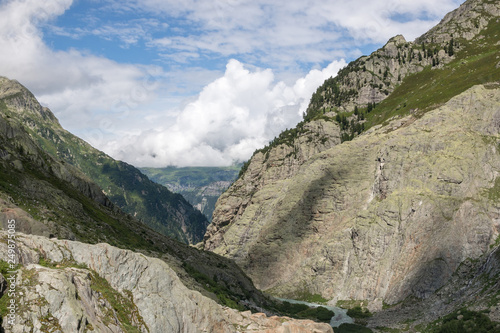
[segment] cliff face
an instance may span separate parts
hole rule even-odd
[[[231,195],[241,189],[233,186],[220,201],[218,222],[232,218],[233,223],[213,225],[205,243],[207,248],[234,259],[252,278],[258,287],[289,297],[299,294],[302,289],[321,294],[328,299],[384,300],[394,304],[409,296],[426,297],[443,285],[463,260],[481,256],[498,237],[500,229],[500,211],[497,206],[500,163],[497,138],[500,133],[500,89],[477,86],[454,98],[445,105],[426,114],[420,119],[410,116],[395,121],[384,127],[373,129],[351,142],[347,142],[315,155],[300,167],[294,177],[268,183],[255,193],[242,209],[237,196]]]
[[[0,77],[0,115],[5,123],[4,127],[18,128],[16,132],[25,132],[41,147],[45,154],[49,155],[54,159],[80,171],[100,187],[94,186],[98,191],[92,194],[93,198],[99,195],[103,198],[108,198],[125,212],[135,217],[157,231],[187,243],[196,243],[202,240],[208,221],[200,212],[192,207],[181,195],[172,193],[166,188],[151,181],[136,168],[126,163],[114,160],[105,154],[92,147],[87,143],[63,129],[50,110],[41,106],[36,99],[27,89],[17,82]],[[14,139],[14,132],[11,132],[10,139]],[[90,189],[79,189],[86,191]]]
[[[488,25],[490,17],[498,18],[500,15],[500,9],[496,0],[475,0],[473,1],[467,1],[455,10],[447,14],[438,25],[417,39],[416,43],[444,43],[449,42],[451,38],[463,38],[467,40],[472,40],[481,33],[484,28]]]
[[[482,85],[500,80],[498,60],[499,3],[494,1],[470,0],[449,15],[436,27],[413,43],[406,42],[402,36],[395,37],[379,50],[350,64],[335,77],[326,81],[313,96],[304,121],[295,129],[285,132],[269,146],[255,153],[239,179],[219,199],[204,241],[205,248],[233,259],[250,275],[258,287],[286,297],[296,297],[305,293],[319,294],[334,301],[343,299],[370,300],[380,308],[383,302],[396,303],[410,296],[425,298],[445,284],[463,260],[483,256],[498,239],[499,227],[497,200],[499,161],[498,149],[499,89],[497,83]],[[313,138],[321,138],[318,128],[307,132],[304,128],[319,124],[330,129],[323,139],[312,143]]]
[[[222,307],[213,301],[185,287],[174,272],[164,261],[104,244],[92,245],[71,241],[24,235],[17,233],[17,260],[21,265],[14,275],[17,281],[15,302],[19,306],[13,327],[5,319],[2,326],[10,332],[42,331],[61,332],[213,332],[312,332],[323,333],[334,332],[329,325],[291,319],[286,317],[267,317],[263,314],[253,314]],[[7,232],[1,232],[0,251],[3,258],[8,257]]]
[[[351,63],[334,77],[327,80],[313,95],[304,120],[294,129],[285,131],[268,146],[256,152],[242,170],[240,177],[226,193],[222,195],[214,211],[213,220],[205,236],[205,248],[211,250],[217,247],[224,231],[217,231],[236,221],[257,192],[268,184],[293,177],[297,171],[309,158],[342,142],[351,140],[369,127],[383,123],[401,115],[418,114],[433,108],[473,85],[495,80],[498,76],[500,66],[492,62],[497,62],[495,47],[498,42],[498,2],[483,0],[470,0],[446,16],[440,24],[414,42],[407,42],[401,34],[391,39],[380,49]],[[377,106],[377,111],[371,111],[376,103],[381,103],[383,107]],[[392,101],[383,105],[387,100]]]

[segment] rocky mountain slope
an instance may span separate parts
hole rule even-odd
[[[211,221],[216,202],[218,198],[234,181],[237,177],[240,169],[240,167],[234,166],[229,167],[177,167],[155,168],[141,168],[139,169],[153,181],[166,187],[173,192],[181,194],[187,200],[197,209],[203,213],[209,221]]]
[[[160,333],[169,332],[301,332],[334,333],[328,324],[315,323],[309,320],[296,320],[286,317],[268,317],[262,313],[240,312],[220,305],[197,292],[187,289],[176,274],[164,261],[126,250],[122,250],[105,244],[91,245],[78,242],[17,234],[16,262],[21,263],[14,275],[19,283],[14,288],[17,296],[13,298],[18,306],[14,326],[4,319],[3,326],[9,332],[156,332]],[[3,259],[8,257],[7,232],[0,232],[0,253]]]
[[[82,171],[89,178],[102,188],[107,197],[125,212],[142,221],[153,229],[187,243],[196,243],[201,240],[208,224],[207,219],[195,209],[180,195],[172,193],[166,188],[151,181],[136,168],[126,163],[114,160],[105,154],[93,148],[87,143],[63,129],[50,110],[41,106],[32,94],[18,82],[0,77],[0,115],[5,119],[26,131],[42,148],[46,154],[63,163],[71,165]]]
[[[252,282],[232,261],[222,257],[201,251],[154,231],[130,215],[123,212],[106,197],[101,189],[80,171],[71,165],[55,159],[44,151],[25,128],[15,118],[0,117],[0,222],[3,229],[7,229],[9,220],[16,220],[15,231],[22,233],[76,240],[87,243],[106,243],[122,248],[141,252],[150,256],[162,258],[177,272],[186,285],[224,304],[240,308],[251,308],[264,305],[269,301],[254,286]],[[248,302],[242,305],[241,301]]]
[[[241,198],[240,206],[244,207],[253,194],[263,186],[276,180],[293,177],[298,168],[312,156],[341,143],[352,139],[370,127],[383,123],[393,117],[432,109],[475,84],[494,81],[496,58],[495,48],[498,41],[498,23],[493,21],[489,29],[484,21],[498,16],[498,8],[492,1],[468,1],[433,30],[450,30],[448,34],[440,34],[439,38],[433,38],[430,32],[414,42],[407,42],[403,36],[399,35],[392,38],[381,48],[370,55],[361,57],[339,71],[336,77],[326,80],[313,95],[303,121],[294,128],[283,132],[267,146],[255,152],[251,159],[242,167],[241,177],[250,169],[252,174],[245,179],[243,187],[236,185],[240,190],[232,193]],[[451,19],[456,16],[461,18],[461,32],[470,39],[454,39],[451,35],[458,29]],[[475,19],[479,21],[478,16],[483,19],[472,27],[462,21]],[[487,35],[478,35],[484,29],[488,30]],[[474,41],[471,36],[478,37]],[[481,43],[476,42],[481,37]],[[215,221],[214,226],[220,223]]]
[[[481,256],[498,237],[500,227],[496,202],[498,186],[496,178],[500,171],[500,156],[497,150],[500,113],[500,88],[476,86],[419,119],[410,116],[394,121],[387,126],[372,130],[349,143],[344,143],[310,158],[293,178],[275,181],[256,192],[243,211],[236,211],[230,199],[220,202],[217,209],[231,218],[236,212],[237,227],[223,227],[206,240],[206,247],[236,260],[251,276],[259,288],[268,289],[285,296],[293,296],[303,288],[329,299],[383,300],[388,303],[396,303],[411,295],[423,297],[441,287],[463,260]],[[227,194],[234,202],[239,198]]]
[[[205,329],[215,332],[235,332],[238,324],[245,325],[240,331],[266,330],[280,332],[290,329],[306,332],[318,328],[320,332],[330,332],[330,327],[305,321],[294,321],[289,318],[269,317],[240,310],[264,311],[268,314],[287,314],[281,303],[264,295],[254,287],[253,283],[233,261],[209,252],[204,252],[156,232],[113,204],[98,186],[78,169],[46,152],[37,141],[37,137],[18,121],[4,104],[0,119],[0,221],[2,228],[15,236],[15,244],[3,231],[0,241],[0,316],[7,331],[12,331],[8,324],[8,306],[14,300],[18,306],[15,332],[34,331],[71,332],[75,331],[118,332],[164,332],[172,328],[182,332],[200,332]],[[318,318],[317,310],[301,314],[300,318]],[[42,108],[41,116],[56,122],[52,114]],[[155,313],[164,313],[166,319],[159,319],[149,313],[153,307]],[[163,296],[153,297],[161,286]],[[54,238],[76,240],[80,242],[58,240]],[[180,307],[171,302],[188,305]],[[96,245],[80,243],[108,243]],[[148,275],[142,272],[151,268]],[[13,267],[7,260],[15,261]],[[203,303],[203,310],[196,306]],[[22,234],[32,234],[40,236],[27,236]],[[13,285],[16,292],[11,295]]]
[[[481,261],[499,245],[498,177],[500,170],[498,147],[500,110],[500,38],[499,5],[497,1],[468,0],[459,9],[447,15],[439,25],[412,43],[406,42],[402,36],[397,36],[371,55],[352,62],[335,77],[326,81],[313,96],[304,120],[297,128],[286,131],[265,148],[256,152],[244,168],[241,176],[219,200],[204,241],[205,248],[233,259],[251,276],[258,287],[289,298],[299,297],[305,294],[320,294],[334,303],[341,300],[364,301],[371,309],[382,310],[382,304],[396,304],[409,298],[426,299],[447,284],[466,258]]]

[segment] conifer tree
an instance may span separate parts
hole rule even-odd
[[[453,37],[450,41],[448,48],[448,54],[449,56],[453,56],[454,54],[454,41]]]

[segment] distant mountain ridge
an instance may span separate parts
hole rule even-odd
[[[167,187],[170,191],[183,195],[193,206],[204,214],[209,221],[211,221],[216,202],[219,197],[234,181],[237,177],[241,167],[237,166],[229,167],[177,167],[155,168],[139,168],[145,174],[153,181]]]
[[[115,160],[62,128],[57,120],[50,110],[41,106],[36,99],[27,89],[17,82],[0,76],[0,111],[2,115],[16,121],[30,133],[31,137],[41,145],[46,152],[62,162],[75,166],[101,187],[108,198],[127,213],[142,221],[153,229],[187,243],[196,243],[201,240],[208,224],[207,219],[197,210],[192,207],[181,195],[173,193],[166,188],[151,181],[136,168],[126,163]]]

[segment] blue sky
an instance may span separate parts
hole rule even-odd
[[[167,0],[0,0],[0,74],[19,81],[30,89],[41,102],[55,113],[64,127],[112,156],[138,166],[195,165],[226,165],[248,159],[255,149],[260,148],[286,128],[292,127],[300,120],[312,93],[325,79],[333,75],[348,62],[381,46],[393,35],[403,34],[409,42],[435,25],[448,12],[458,7],[463,0],[422,0],[417,2],[408,0],[359,0],[303,1],[239,0],[187,1]]]

